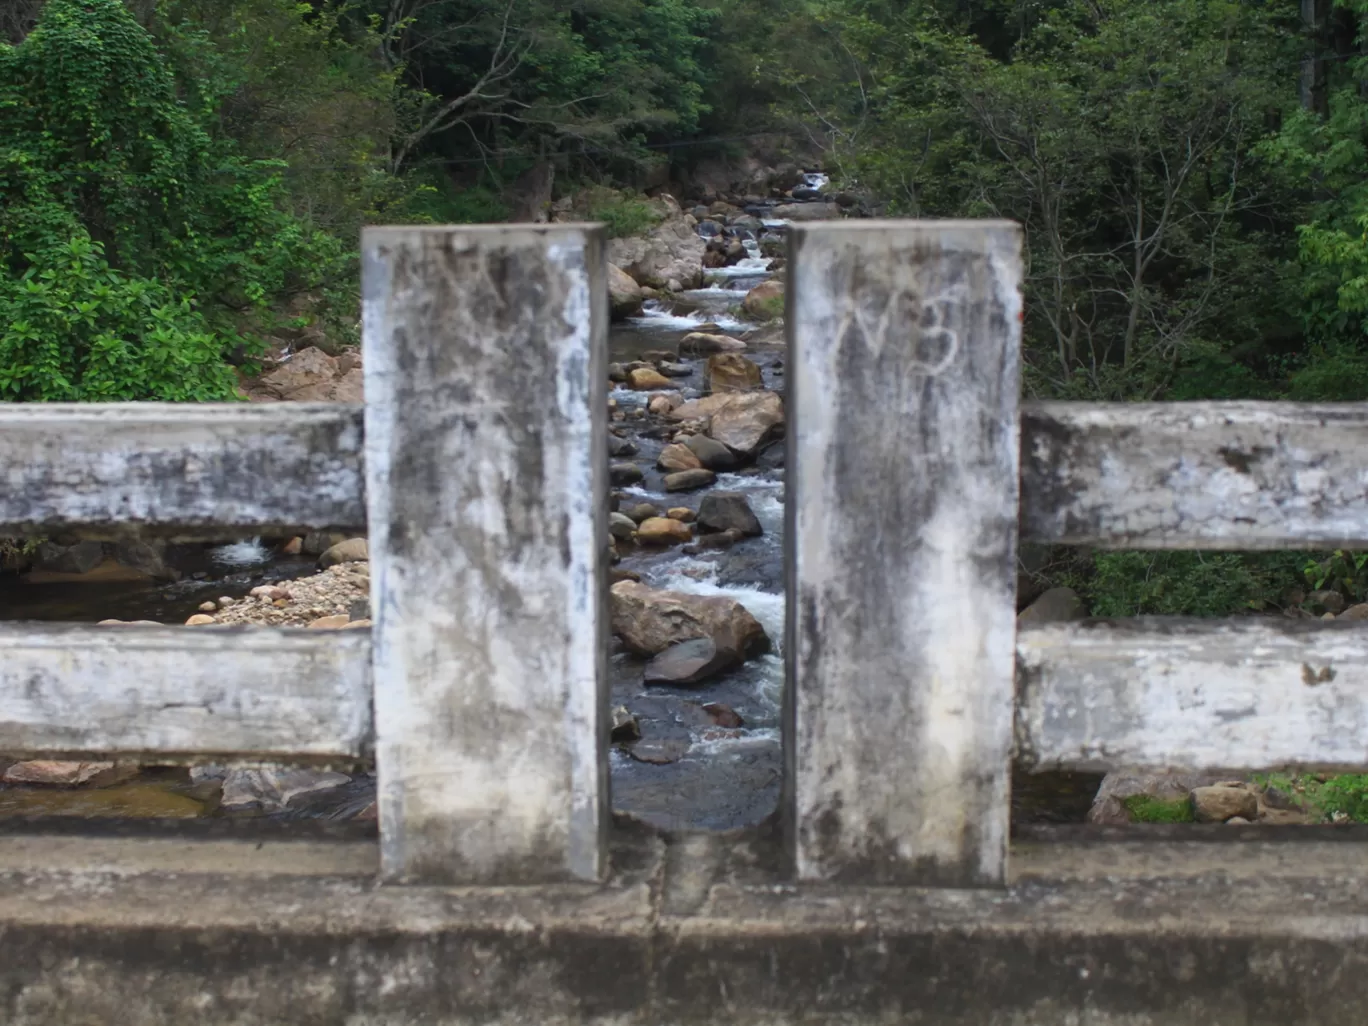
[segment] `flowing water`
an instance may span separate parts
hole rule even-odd
[[[723,829],[760,822],[775,809],[782,775],[779,725],[783,675],[784,600],[782,579],[783,501],[782,470],[721,474],[712,489],[743,492],[765,531],[762,536],[740,542],[729,550],[683,555],[678,549],[625,551],[620,567],[638,572],[647,585],[700,594],[724,595],[741,603],[758,619],[775,646],[772,653],[699,687],[645,687],[641,676],[645,661],[617,651],[610,664],[613,705],[624,705],[639,719],[644,739],[687,742],[689,751],[678,761],[663,765],[642,763],[617,746],[610,754],[614,808],[668,829],[695,828]],[[681,313],[662,304],[649,305],[642,316],[612,329],[609,358],[624,361],[650,350],[676,350],[681,336],[708,320],[735,334],[755,328],[735,311],[746,289],[730,287],[735,282],[757,283],[769,275],[762,267],[750,266],[718,283],[683,296],[696,310]],[[683,506],[696,510],[706,492],[666,493],[654,461],[666,443],[648,429],[633,437],[640,450],[633,459],[647,474],[640,485],[620,490],[626,503],[649,502],[661,509]],[[777,346],[755,346],[746,355],[761,367],[766,388],[783,391],[784,349]],[[710,702],[728,705],[744,718],[743,728],[718,729],[701,707]],[[701,394],[701,361],[696,361],[694,374],[675,383],[687,400]],[[617,387],[611,395],[623,408],[643,405],[647,396]]]

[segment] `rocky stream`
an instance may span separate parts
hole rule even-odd
[[[760,823],[777,808],[782,774],[780,715],[783,678],[784,390],[786,353],[782,328],[784,230],[791,221],[839,216],[843,205],[827,196],[825,175],[805,173],[766,200],[733,196],[686,212],[668,196],[660,199],[661,220],[645,238],[613,240],[608,249],[614,322],[610,331],[610,496],[612,646],[609,659],[613,728],[610,767],[614,809],[666,829],[727,829]],[[74,539],[50,539],[28,564],[0,574],[0,619],[184,623],[192,625],[247,623],[341,630],[369,626],[367,553],[364,539],[319,535],[172,550],[126,551]],[[21,762],[0,756],[0,816],[374,818],[374,775],[366,766],[325,771],[281,768],[155,767],[109,763]],[[275,367],[246,390],[254,401],[361,399],[359,355],[283,346]],[[1045,773],[1012,781],[1015,821],[1082,821],[1093,804],[1125,819],[1120,801],[1154,786],[1123,775],[1099,797],[1100,776]],[[1049,592],[1033,612],[1056,618]],[[1061,615],[1081,615],[1075,596]],[[1172,781],[1180,789],[1213,781]],[[568,204],[555,216],[573,219]]]

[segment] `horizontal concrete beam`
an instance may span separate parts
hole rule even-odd
[[[368,754],[372,737],[370,639],[366,631],[313,631],[279,628],[106,626],[20,622],[0,624],[0,752],[50,758],[64,756],[185,758],[235,758],[286,761],[352,760]]]
[[[1018,634],[1017,759],[1027,766],[1103,771],[1122,766],[1148,766],[1178,769],[1260,769],[1296,765],[1361,769],[1368,761],[1368,625],[1249,617],[1214,621],[1155,618],[1022,626]]]
[[[1259,549],[1368,546],[1368,408],[1362,404],[1307,405],[1239,402],[1227,403],[1122,404],[1026,403],[1021,416],[1021,530],[1023,540],[1123,548]],[[0,491],[0,535],[78,528],[86,536],[118,536],[131,530],[189,537],[220,537],[302,527],[361,528],[365,523],[361,407],[340,404],[0,404],[0,466],[6,467],[6,488]]]
[[[1020,533],[1024,541],[1100,546],[1109,548],[1263,550],[1368,546],[1368,404],[1307,404],[1240,402],[1196,402],[1157,404],[1036,403],[1022,407]]]
[[[0,966],[0,1018],[7,1026],[300,1024],[646,1026],[726,1023],[965,1026],[1083,1023],[1093,1026],[1361,1026],[1368,1001],[1368,849],[1361,843],[1030,843],[1013,847],[1013,881],[1006,891],[776,886],[746,863],[769,856],[734,835],[705,842],[635,835],[618,847],[609,884],[467,889],[373,886],[359,845],[326,856],[309,844],[268,843],[272,857],[293,864],[316,859],[332,872],[285,877],[251,870],[249,855],[217,845],[232,869],[214,873],[198,858],[173,877],[139,870],[125,840],[90,840],[84,867],[66,858],[47,870],[9,837],[0,838],[0,927],[8,948]]]
[[[85,536],[114,536],[136,529],[139,533],[218,538],[296,528],[361,528],[366,524],[362,448],[362,409],[358,406],[333,403],[213,404],[34,404],[0,404],[0,536],[80,528]]]

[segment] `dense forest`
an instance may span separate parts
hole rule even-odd
[[[484,222],[525,215],[529,181],[599,198],[591,213],[630,231],[634,197],[688,181],[701,162],[740,158],[758,140],[786,140],[796,159],[818,163],[867,215],[1009,217],[1027,229],[1027,391],[1031,396],[1114,400],[1227,398],[1368,399],[1368,162],[1368,0],[445,0],[8,0],[0,15],[0,400],[230,399],[270,332],[313,323],[337,347],[356,340],[357,232],[365,222]],[[1095,612],[1217,612],[1265,602],[1304,574],[1363,593],[1355,558],[1273,557],[1116,554],[1088,564]]]

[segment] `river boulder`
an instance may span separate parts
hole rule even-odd
[[[737,353],[718,353],[709,357],[704,367],[703,380],[704,391],[712,393],[747,391],[763,387],[762,369],[756,363]]]
[[[639,367],[628,372],[627,386],[631,389],[639,391],[654,391],[671,388],[671,381],[653,367]]]
[[[620,321],[640,313],[644,299],[641,287],[633,278],[619,267],[611,263],[607,266],[607,272],[611,319],[615,321]]]
[[[740,664],[739,654],[730,649],[721,649],[711,637],[682,642],[672,646],[653,657],[645,668],[643,682],[648,685],[687,685],[700,684]]]
[[[682,211],[674,198],[664,194],[651,202],[660,220],[642,236],[612,239],[608,245],[608,262],[620,268],[638,284],[673,291],[701,286],[703,277],[702,261],[707,243],[697,235],[695,219]]]
[[[733,652],[743,659],[761,655],[771,650],[771,641],[760,624],[740,602],[724,596],[706,596],[649,587],[636,582],[622,581],[610,589],[612,629],[628,649],[640,655],[654,656],[679,643],[699,639],[711,639],[719,650]]]
[[[677,520],[666,517],[652,517],[642,522],[637,529],[637,542],[646,545],[666,546],[678,544],[686,544],[692,540],[692,531],[688,525]]]
[[[783,429],[785,421],[783,400],[777,393],[770,391],[721,393],[688,402],[675,409],[669,416],[678,421],[706,421],[708,435],[741,456],[751,456]]]
[[[318,564],[321,569],[327,569],[333,566],[343,563],[368,561],[369,557],[367,539],[363,537],[356,537],[341,542],[330,547],[319,557]]]
[[[678,351],[680,356],[706,356],[717,353],[742,351],[749,348],[744,341],[723,334],[700,330],[686,334],[680,341]]]
[[[762,526],[752,510],[744,494],[737,492],[715,491],[704,496],[698,509],[697,520],[701,530],[712,532],[720,532],[732,529],[739,531],[743,536],[757,536],[763,533]]]
[[[742,301],[742,309],[746,315],[758,320],[771,320],[782,316],[784,308],[785,287],[783,282],[775,280],[768,280],[757,285],[748,292]]]
[[[657,468],[668,473],[673,473],[701,468],[703,465],[699,458],[693,451],[683,444],[673,443],[664,448],[657,460]]]
[[[689,437],[684,443],[696,456],[703,467],[718,472],[723,472],[735,469],[739,463],[738,457],[729,448],[704,434],[697,434]]]

